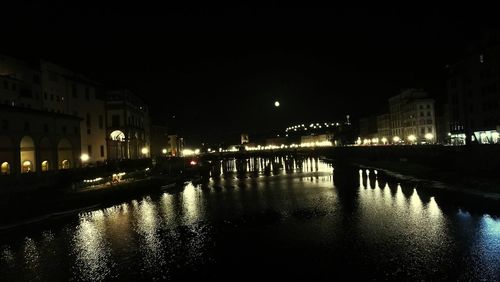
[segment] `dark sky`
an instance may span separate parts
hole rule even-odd
[[[108,86],[122,86],[130,88],[150,104],[153,117],[157,120],[168,120],[175,129],[186,136],[188,143],[226,139],[237,142],[240,133],[262,131],[310,121],[333,121],[343,119],[347,113],[354,117],[378,113],[383,110],[387,97],[397,94],[401,88],[423,88],[436,97],[444,94],[444,66],[457,60],[468,42],[475,38],[479,29],[493,24],[494,16],[488,8],[420,6],[369,6],[311,9],[259,9],[241,8],[211,9],[205,8],[187,9],[147,6],[135,6],[81,6],[26,4],[14,7],[2,15],[3,28],[0,51],[23,57],[42,57],[84,73]],[[273,107],[274,99],[282,102],[279,110]]]

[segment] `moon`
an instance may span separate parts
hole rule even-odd
[[[280,102],[279,101],[275,101],[274,104],[275,107],[279,107],[280,106]]]

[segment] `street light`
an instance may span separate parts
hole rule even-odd
[[[413,135],[410,135],[408,136],[408,140],[413,143],[414,142],[416,141],[416,136],[412,134]]]
[[[431,141],[434,137],[432,133],[428,133],[426,134],[425,135],[425,139],[429,141]]]
[[[167,149],[163,148],[165,149],[162,149],[162,153],[165,154],[167,154]]]
[[[386,137],[382,137],[381,140],[384,145],[387,143],[387,138]]]
[[[394,143],[398,143],[400,141],[400,137],[396,136],[394,136],[393,139]]]
[[[88,154],[84,153],[85,154],[82,154],[80,158],[82,162],[87,162],[90,158]]]
[[[149,151],[147,147],[143,147],[141,150],[141,152],[143,155],[147,155]]]

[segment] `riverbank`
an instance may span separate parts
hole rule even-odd
[[[111,185],[102,185],[81,189],[61,191],[53,190],[22,193],[16,194],[8,198],[3,198],[0,209],[0,231],[23,226],[48,219],[71,215],[87,210],[92,210],[126,201],[150,193],[161,192],[161,186],[168,185],[182,185],[191,178],[189,175],[170,176],[154,176],[143,179],[131,181],[126,181]]]

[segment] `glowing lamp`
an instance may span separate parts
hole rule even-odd
[[[145,155],[148,154],[149,151],[148,148],[145,147],[141,149],[141,153]]]
[[[82,154],[80,158],[82,162],[86,162],[90,159],[89,155],[84,153],[85,154]]]

